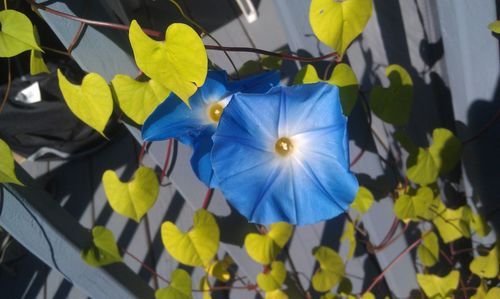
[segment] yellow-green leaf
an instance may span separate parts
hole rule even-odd
[[[43,52],[36,42],[31,21],[23,14],[14,10],[4,10],[0,12],[0,57],[12,57],[28,50],[35,49]]]
[[[409,154],[407,161],[407,175],[410,180],[418,184],[423,185],[428,185],[435,182],[437,180],[439,173],[439,167],[435,162],[432,156],[428,150],[422,148],[418,148],[418,151],[414,154]]]
[[[137,65],[148,77],[164,85],[173,92],[187,104],[190,96],[196,92],[197,88],[203,85],[207,74],[208,62],[206,51],[203,42],[196,32],[189,26],[184,24],[178,23],[171,24],[166,30],[164,42],[158,42],[148,37],[142,30],[134,19],[130,25],[129,36]]]
[[[199,285],[199,289],[203,292],[203,299],[212,299],[211,292],[211,286],[207,276],[203,276],[200,281]]]
[[[43,59],[41,51],[34,49],[32,49],[30,55],[30,74],[32,75],[36,75],[42,73],[49,73],[49,71]],[[33,30],[34,34],[37,44],[39,44],[39,37],[38,32],[35,25],[34,25]]]
[[[172,272],[170,285],[166,288],[158,289],[155,293],[155,299],[192,299],[192,283],[190,275],[186,271],[182,269],[177,269]]]
[[[476,293],[472,296],[469,298],[474,299],[485,299],[487,295],[487,289],[485,283],[482,281],[481,281],[477,289]]]
[[[376,299],[375,295],[373,293],[369,292],[364,294],[359,298],[362,299]]]
[[[8,145],[4,141],[0,139],[0,183],[12,183],[20,185],[23,185],[18,179],[15,174],[15,165],[13,156],[11,151]]]
[[[362,186],[360,186],[357,193],[355,198],[352,204],[351,203],[351,208],[352,208],[358,211],[359,213],[364,214],[369,210],[372,205],[374,201],[374,197],[370,190]]]
[[[289,299],[288,295],[286,293],[279,289],[269,292],[266,292],[265,297],[265,299]]]
[[[496,244],[490,251],[487,256],[476,256],[473,260],[469,265],[470,271],[479,276],[483,278],[488,278],[492,279],[497,277],[499,273],[499,263],[500,263],[498,251],[498,247]]]
[[[159,184],[156,174],[153,169],[141,166],[136,171],[132,180],[125,183],[121,182],[117,175],[114,171],[110,170],[105,171],[102,179],[104,190],[110,204],[114,211],[137,222],[140,222],[141,218],[149,211],[156,201],[159,190]]]
[[[439,242],[437,237],[434,232],[423,233],[423,239],[422,243],[418,246],[417,251],[418,256],[422,264],[427,267],[431,267],[436,264],[439,260]]]
[[[343,1],[321,0],[312,0],[309,13],[309,21],[313,31],[319,40],[337,51],[340,56],[343,56],[347,48],[356,37],[361,34],[368,21],[372,14],[372,0],[347,0]]]
[[[320,82],[325,82],[339,87],[340,98],[344,115],[348,116],[351,112],[356,102],[359,88],[359,85],[356,77],[350,66],[344,63],[341,63],[336,65],[329,79],[326,81],[319,79],[316,69],[311,65],[307,65],[298,72],[294,79],[294,84],[308,84]]]
[[[452,132],[447,129],[443,128],[438,128],[433,130],[433,144],[429,147],[429,152],[434,160],[437,167],[441,173],[447,173],[453,169],[460,159],[461,151],[461,142]]]
[[[464,206],[457,209],[450,209],[445,207],[441,203],[441,205],[436,211],[436,216],[433,220],[434,224],[438,230],[439,234],[443,240],[444,243],[449,243],[458,239],[462,237],[470,238],[470,231],[469,227],[470,217],[470,209],[468,206]]]
[[[484,237],[489,234],[489,233],[491,229],[486,221],[479,214],[475,213],[471,213],[470,221],[469,225],[479,236]]]
[[[103,131],[112,113],[113,107],[113,101],[110,89],[106,81],[99,75],[95,73],[91,73],[85,76],[81,85],[81,86],[70,83],[59,69],[58,71],[59,86],[66,102],[70,109],[77,117],[88,125],[104,135]]]
[[[394,205],[394,212],[397,217],[401,220],[406,222],[411,221],[419,221],[423,219],[430,219],[433,214],[429,209],[431,208],[434,203],[435,198],[432,190],[428,187],[420,187],[417,191],[415,195],[403,194],[397,199]]]
[[[205,269],[208,274],[216,278],[221,281],[226,282],[231,278],[231,276],[228,270],[229,266],[233,264],[234,262],[230,256],[229,255],[225,255],[225,256],[222,260],[218,260],[211,262],[207,268]]]
[[[184,264],[195,267],[197,266],[204,267],[208,266],[217,252],[219,246],[220,234],[219,228],[214,216],[203,208],[194,213],[193,225],[192,229],[186,233],[181,232],[176,225],[169,221],[162,223],[161,232],[163,243],[167,251],[178,261]]]
[[[293,226],[284,222],[279,222],[270,225],[269,230],[266,234],[251,233],[246,236],[244,242],[248,255],[257,262],[264,265],[270,264],[275,258],[288,241],[293,231]]]
[[[112,232],[104,227],[100,226],[97,226],[92,229],[92,235],[93,239],[92,242],[91,247],[82,251],[81,254],[82,259],[88,264],[95,267],[102,266],[122,261],[118,248],[116,244],[115,238]]]
[[[282,285],[285,280],[287,271],[282,261],[274,261],[271,265],[271,270],[267,273],[259,273],[257,276],[257,283],[259,287],[266,292],[269,292],[278,289],[280,289]]]
[[[488,29],[495,33],[500,34],[500,20],[498,20],[493,22],[488,25]]]
[[[157,106],[167,98],[170,92],[166,87],[151,79],[147,81],[143,82],[135,80],[129,76],[118,74],[113,79],[111,83],[115,91],[120,109],[131,119],[137,124],[142,125],[148,116],[154,111]]]
[[[453,270],[446,277],[441,277],[436,275],[428,274],[427,275],[418,273],[417,276],[417,280],[419,285],[427,296],[430,298],[446,298],[450,297],[453,291],[457,288],[459,280],[460,274],[458,270]]]
[[[413,82],[409,74],[402,66],[393,64],[388,66],[386,69],[386,75],[390,81],[390,85],[387,89],[381,86],[374,86],[370,95],[370,105],[372,110],[379,118],[388,123],[395,125],[405,125],[408,121],[410,116],[411,108],[413,101]]]
[[[324,246],[321,246],[315,250],[314,255],[320,266],[320,267],[314,274],[312,278],[312,285],[315,290],[319,292],[325,292],[329,290],[341,281],[345,274],[345,268],[344,264],[340,255],[332,249]]]
[[[353,258],[356,248],[356,243],[355,232],[355,228],[353,223],[349,221],[348,220],[345,224],[345,228],[340,240],[343,241],[348,240],[349,244],[349,250],[346,259],[349,260]]]
[[[500,298],[500,287],[493,287],[495,288],[491,288],[488,292],[485,299],[496,299]]]

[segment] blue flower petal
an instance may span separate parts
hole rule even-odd
[[[228,83],[228,89],[233,93],[239,92],[246,93],[266,93],[270,89],[275,86],[279,85],[280,81],[280,73],[277,71],[270,71],[266,72],[253,75],[248,77],[242,80],[230,81]]]
[[[349,171],[348,143],[346,121],[341,109],[338,88],[324,83],[286,87],[275,87],[264,95],[235,94],[223,113],[217,130],[213,137],[212,164],[222,192],[233,206],[252,222],[267,224],[280,221],[301,225],[313,223],[334,217],[345,211],[354,198],[358,188],[357,178]],[[284,157],[275,152],[276,141],[282,137],[290,138],[293,146],[293,153]]]
[[[193,148],[193,153],[191,159],[191,164],[192,168],[199,180],[206,184],[209,188],[215,188],[218,186],[217,179],[214,174],[211,161],[210,153],[213,145],[212,136],[214,132],[214,128],[208,127],[196,138],[192,146]]]

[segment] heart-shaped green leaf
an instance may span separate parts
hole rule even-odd
[[[204,209],[200,209],[194,213],[193,226],[189,232],[184,233],[178,229],[176,225],[169,221],[162,224],[161,233],[164,246],[173,258],[184,264],[195,267],[197,266],[204,267],[208,266],[217,252],[219,246],[220,234],[219,228],[213,215]]]
[[[167,288],[163,288],[159,289],[155,292],[155,299],[192,299],[192,281],[190,276],[185,270],[181,269],[177,269],[172,272],[170,284]]]
[[[269,292],[278,289],[280,289],[282,285],[285,280],[287,271],[282,261],[274,261],[271,265],[271,270],[267,273],[259,273],[257,276],[257,283],[259,287],[266,292]]]
[[[470,222],[469,224],[471,229],[473,229],[479,236],[484,237],[490,233],[491,229],[486,221],[479,214],[475,213],[471,213]]]
[[[113,107],[113,101],[110,89],[106,81],[99,75],[95,73],[91,73],[85,76],[80,87],[69,82],[59,69],[58,72],[59,86],[66,102],[70,109],[77,117],[88,125],[104,135],[103,131],[112,113]]]
[[[49,73],[49,71],[43,59],[41,51],[34,49],[32,49],[30,55],[30,74],[32,75],[36,75],[42,73]],[[34,25],[33,30],[34,34],[37,44],[40,44],[38,32],[35,26]]]
[[[105,172],[102,179],[104,190],[110,204],[114,211],[139,223],[141,219],[155,203],[159,192],[159,184],[156,174],[153,169],[141,166],[135,172],[133,180],[125,183],[121,182],[114,171],[108,170]]]
[[[4,141],[0,139],[0,183],[12,183],[20,185],[23,185],[18,179],[15,174],[15,165],[13,156],[11,151],[8,145]]]
[[[348,116],[354,107],[356,102],[359,89],[359,85],[356,76],[350,66],[344,63],[338,63],[335,67],[329,79],[325,81],[320,79],[315,68],[311,65],[307,65],[298,72],[294,80],[294,84],[308,84],[320,82],[326,82],[339,87],[340,98],[344,115]]]
[[[120,108],[128,117],[138,124],[142,125],[148,116],[154,111],[157,106],[167,98],[170,92],[166,87],[151,79],[145,82],[138,81],[128,76],[119,74],[115,76],[111,82],[117,97]]]
[[[395,65],[389,65],[386,69],[386,75],[390,81],[390,85],[387,89],[381,86],[374,86],[370,95],[370,105],[372,110],[379,118],[388,123],[395,125],[405,125],[408,121],[410,116],[411,108],[413,101],[413,83],[411,78],[407,71],[402,66],[393,64]]]
[[[473,299],[485,299],[487,295],[487,289],[485,284],[484,281],[481,281],[477,289],[475,294],[469,298]]]
[[[494,287],[489,290],[485,298],[486,299],[496,299],[500,298],[500,287]]]
[[[210,276],[215,277],[219,280],[223,282],[227,282],[231,277],[231,275],[228,270],[229,266],[233,264],[234,262],[232,258],[228,255],[227,255],[221,260],[217,260],[210,263],[210,264],[205,270]]]
[[[265,299],[289,299],[288,295],[280,289],[278,289],[270,292],[266,292],[265,297]]]
[[[427,275],[418,273],[417,276],[417,280],[419,285],[427,296],[430,298],[449,298],[453,291],[457,288],[459,280],[460,274],[458,270],[453,270],[446,277],[441,277],[436,275],[428,274]]]
[[[498,20],[493,22],[488,25],[488,29],[495,33],[500,34],[500,20]]]
[[[97,226],[92,229],[92,236],[93,238],[91,247],[81,252],[81,256],[84,261],[88,264],[92,266],[97,267],[123,261],[121,257],[116,244],[115,238],[112,232],[104,227],[100,226]]]
[[[469,268],[471,272],[483,278],[488,278],[492,279],[497,277],[499,273],[499,263],[500,263],[498,250],[498,246],[494,246],[486,256],[476,256],[473,260],[469,265]]]
[[[346,259],[349,260],[353,258],[356,248],[356,244],[355,228],[353,223],[349,221],[345,223],[345,228],[340,240],[343,241],[348,240],[349,244],[349,250]]]
[[[23,14],[14,10],[4,10],[0,12],[0,57],[12,57],[28,50],[35,49],[43,52],[36,42],[31,21]]]
[[[434,232],[423,233],[423,239],[422,243],[418,246],[417,251],[418,256],[422,264],[427,267],[431,267],[436,264],[439,260],[439,244],[437,236]]]
[[[241,78],[252,75],[268,70],[279,70],[282,64],[282,60],[280,57],[272,56],[267,56],[257,61],[253,60],[246,61],[240,68],[238,72]]]
[[[339,254],[332,249],[324,246],[321,246],[314,251],[314,256],[319,263],[320,267],[314,274],[312,278],[312,285],[315,290],[319,292],[325,292],[329,290],[341,281],[345,274],[345,267],[342,259]]]
[[[244,242],[246,250],[250,257],[260,264],[267,265],[274,261],[278,254],[288,241],[293,231],[293,226],[284,222],[279,222],[270,225],[269,230],[266,234],[251,233],[246,236]]]
[[[360,214],[364,214],[369,210],[372,205],[374,201],[374,197],[370,190],[362,186],[360,186],[357,193],[355,198],[352,204],[351,203],[351,208],[357,210]]]
[[[178,23],[171,24],[166,30],[164,42],[158,42],[148,37],[142,30],[134,19],[130,25],[129,36],[134,54],[135,60],[139,68],[150,78],[160,83],[173,92],[187,104],[189,105],[188,98],[196,92],[197,88],[203,85],[207,74],[208,62],[206,51],[203,42],[196,32],[189,26],[184,24]]]
[[[470,238],[470,230],[469,226],[471,214],[469,206],[463,206],[457,209],[452,209],[446,208],[441,202],[440,205],[436,211],[436,216],[433,220],[434,224],[438,230],[439,234],[443,240],[444,243],[449,243],[463,237]]]
[[[439,169],[434,160],[432,156],[428,150],[422,148],[418,148],[418,151],[414,154],[409,154],[407,161],[407,175],[410,180],[418,184],[423,185],[428,185],[435,182],[439,175]]]
[[[419,221],[423,219],[429,220],[433,218],[434,214],[431,209],[432,207],[436,208],[437,206],[434,195],[432,191],[429,187],[421,187],[417,190],[415,195],[403,194],[397,199],[394,205],[394,212],[397,217],[401,220],[406,222],[411,221]]]
[[[351,43],[363,30],[372,14],[372,0],[347,0],[343,1],[321,0],[313,0],[310,5],[309,20],[313,31],[319,40],[337,51],[340,56],[343,56],[346,50]]]

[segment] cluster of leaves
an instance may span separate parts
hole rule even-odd
[[[417,282],[429,298],[450,298],[463,281],[453,263],[447,276],[431,274],[442,255],[444,245],[472,235],[471,231],[484,238],[491,231],[485,221],[467,205],[450,209],[443,203],[437,181],[458,166],[463,144],[449,129],[437,128],[433,131],[431,146],[423,147],[416,146],[405,132],[405,125],[409,122],[413,100],[413,84],[411,76],[401,65],[390,65],[385,70],[390,83],[389,87],[375,86],[369,96],[369,108],[381,120],[397,128],[393,138],[408,152],[404,173],[409,182],[395,190],[394,214],[402,223],[419,225],[428,229],[422,231],[417,256],[425,271],[416,275]],[[58,71],[60,88],[71,111],[86,123],[104,136],[104,130],[116,106],[132,121],[141,125],[149,115],[172,91],[189,106],[189,98],[204,83],[207,72],[208,60],[204,45],[198,34],[189,25],[173,24],[166,29],[164,42],[153,40],[144,33],[135,20],[130,26],[129,37],[136,63],[142,73],[137,79],[117,74],[109,85],[98,73],[87,74],[80,85],[69,82],[62,72]],[[215,217],[204,208],[194,212],[192,228],[185,232],[169,221],[162,224],[161,235],[165,248],[174,259],[187,266],[202,268],[206,274],[199,283],[199,290],[204,291],[204,298],[210,298],[213,281],[229,282],[235,275],[229,270],[233,260],[227,255],[219,259],[220,230]],[[317,247],[312,253],[319,265],[311,279],[311,287],[322,294],[322,298],[356,298],[345,272],[345,262],[353,258],[357,244],[357,233],[363,216],[376,201],[367,187],[361,187],[351,207],[358,215],[355,220],[347,222],[341,240],[349,242],[349,250],[345,259],[328,246]],[[346,1],[312,0],[309,16],[312,29],[319,40],[336,50],[341,60],[351,42],[362,32],[372,13],[372,0],[352,0]],[[245,238],[244,244],[249,257],[263,266],[263,271],[256,278],[258,290],[265,292],[266,298],[282,299],[288,297],[283,287],[288,272],[279,254],[293,235],[293,227],[286,223],[275,223],[257,233],[250,233]],[[140,166],[130,181],[122,182],[114,171],[109,170],[104,173],[102,181],[110,206],[119,214],[139,222],[154,205],[159,193],[158,177],[152,168]],[[12,57],[24,51],[31,51],[31,74],[47,72],[36,30],[26,16],[14,10],[0,11],[0,57]],[[359,93],[359,84],[355,74],[348,64],[338,62],[328,79],[320,79],[313,65],[306,65],[296,76],[293,84],[307,84],[322,81],[339,86],[344,114],[349,115],[356,104]],[[499,258],[498,245],[492,245],[485,255],[476,255],[468,266],[469,270],[481,280],[473,298],[500,298],[500,289],[494,285],[499,277]],[[122,260],[112,232],[103,227],[92,228],[92,244],[82,252],[82,258],[91,266],[102,266]],[[172,272],[169,286],[156,291],[156,298],[192,299],[192,281],[188,273],[180,268]],[[0,182],[21,184],[15,175],[12,154],[7,144],[0,140]],[[244,74],[279,68],[281,61],[268,57],[256,62],[248,62],[242,70]],[[498,21],[489,25],[491,30],[498,33]],[[374,298],[373,294],[366,292],[361,298]]]

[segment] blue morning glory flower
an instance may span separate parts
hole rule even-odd
[[[212,137],[222,112],[233,94],[237,92],[256,93],[264,93],[274,86],[279,84],[280,77],[278,72],[267,72],[252,76],[244,80],[234,81],[228,81],[226,71],[209,71],[205,82],[189,100],[191,109],[173,93],[155,109],[145,122],[142,129],[142,136],[144,141],[154,141],[174,138],[193,148],[191,163],[193,169],[198,178],[211,188],[217,187],[217,181],[213,174],[210,158],[210,152],[213,144]]]
[[[212,165],[219,182],[219,187],[229,202],[242,214],[253,223],[266,224],[283,221],[299,225],[310,224],[335,217],[346,210],[354,199],[358,188],[357,178],[349,170],[349,153],[348,149],[347,118],[343,115],[337,87],[326,83],[318,83],[286,87],[274,87],[265,95],[239,93],[234,95],[221,117],[217,130],[213,136]]]

